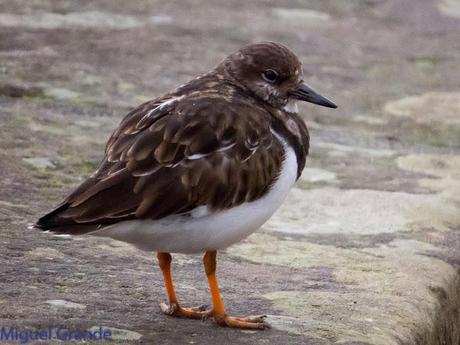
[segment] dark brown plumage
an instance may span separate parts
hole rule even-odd
[[[95,233],[130,242],[141,248],[157,251],[167,288],[170,305],[161,307],[166,314],[196,318],[204,316],[203,312],[179,307],[172,284],[169,251],[191,252],[206,251],[205,264],[214,304],[212,315],[220,325],[247,328],[265,328],[260,318],[237,319],[226,316],[215,279],[215,251],[239,240],[258,228],[274,212],[303,170],[309,148],[308,130],[296,110],[296,101],[302,100],[330,107],[336,106],[303,83],[301,65],[297,57],[283,45],[265,42],[244,47],[229,56],[212,71],[159,98],[145,103],[128,113],[110,138],[105,149],[105,156],[97,171],[68,196],[60,205],[37,222],[36,227],[58,233],[75,234]]]
[[[302,171],[308,151],[308,132],[304,123],[297,114],[286,114],[275,107],[281,100],[271,95],[271,104],[262,98],[263,89],[252,90],[245,85],[251,78],[260,79],[260,73],[271,66],[283,66],[279,71],[281,91],[287,93],[292,86],[290,82],[300,64],[293,54],[276,44],[269,48],[281,51],[279,55],[273,54],[271,59],[263,60],[267,43],[247,47],[227,58],[216,69],[164,96],[141,105],[127,115],[108,141],[105,152],[106,156],[97,171],[71,194],[53,211],[39,220],[36,227],[57,232],[78,234],[90,232],[112,223],[135,218],[159,219],[170,215],[185,213],[199,206],[206,205],[212,210],[226,209],[261,197],[277,177],[283,155],[281,144],[273,138],[272,129],[280,132],[295,149],[298,160],[298,175]],[[248,48],[254,57],[251,65],[237,63],[246,55]],[[240,80],[242,74],[247,80]],[[192,159],[201,156],[205,159]],[[278,62],[281,56],[283,63]],[[258,67],[255,72],[252,66]]]

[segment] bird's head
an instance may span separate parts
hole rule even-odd
[[[248,45],[227,57],[222,64],[226,74],[258,97],[272,106],[290,112],[297,112],[296,101],[305,101],[323,106],[333,108],[337,107],[333,102],[320,95],[303,82],[303,75],[302,66],[296,55],[286,47],[280,44],[272,42],[263,42],[249,45]]]

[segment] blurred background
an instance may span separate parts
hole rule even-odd
[[[3,324],[37,328],[62,323],[71,328],[85,329],[101,324],[118,330],[118,339],[136,343],[188,344],[213,342],[246,344],[458,344],[460,340],[460,281],[458,273],[460,257],[460,0],[277,0],[177,1],[117,0],[79,1],[67,0],[0,0],[0,279],[0,319]],[[229,308],[236,313],[268,314],[274,330],[260,334],[215,329],[209,324],[165,318],[156,306],[164,297],[162,282],[151,253],[140,253],[129,246],[109,240],[88,238],[60,239],[26,229],[27,225],[57,202],[97,166],[106,141],[123,116],[136,105],[160,95],[212,68],[231,52],[250,42],[273,40],[289,46],[303,61],[306,82],[340,106],[336,112],[302,103],[301,112],[311,132],[312,148],[306,170],[283,208],[258,233],[226,252],[221,262],[222,289]],[[186,304],[202,304],[208,298],[199,257],[178,257],[176,270],[178,290]]]

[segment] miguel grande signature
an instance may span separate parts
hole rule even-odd
[[[31,341],[45,341],[50,340],[73,341],[103,341],[112,340],[112,331],[109,329],[105,329],[101,326],[97,328],[93,328],[89,330],[70,330],[62,326],[49,326],[45,329],[29,329],[14,327],[2,327],[0,330],[0,342],[5,341],[16,341],[22,345],[29,343]]]

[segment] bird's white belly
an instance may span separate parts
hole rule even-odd
[[[172,216],[157,220],[136,220],[124,221],[94,232],[93,235],[104,236],[131,243],[141,249],[151,251],[189,253],[203,252],[207,250],[216,250],[224,248],[243,239],[263,225],[280,206],[296,181],[297,171],[297,161],[295,153],[291,147],[284,143],[285,157],[282,164],[280,175],[266,195],[257,200],[245,203],[233,208],[212,213],[201,212],[202,208],[193,213],[192,216]]]

